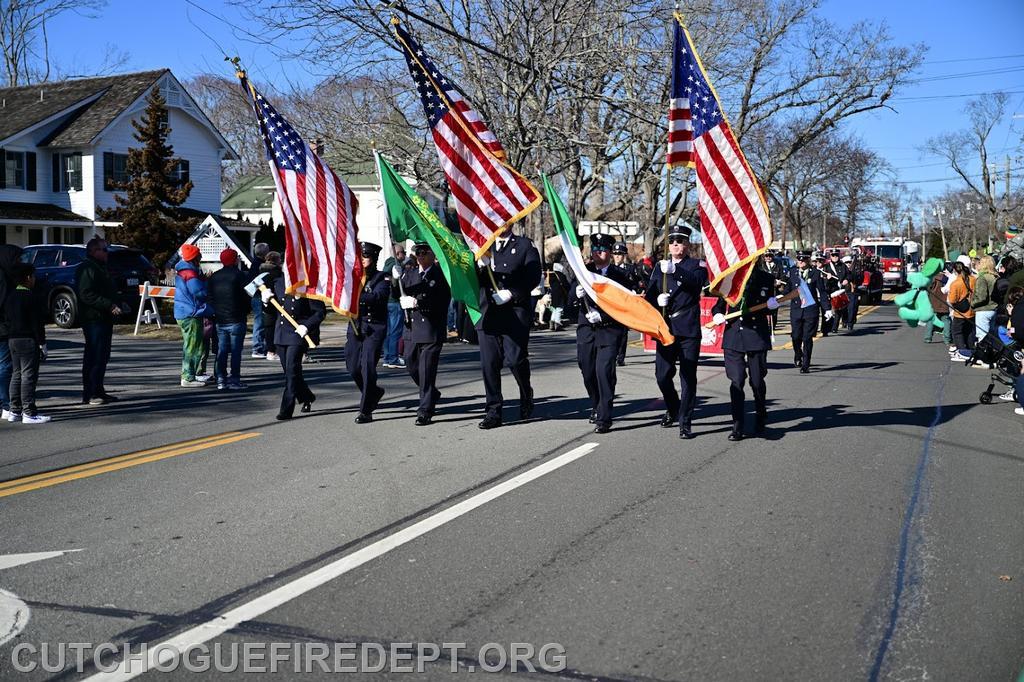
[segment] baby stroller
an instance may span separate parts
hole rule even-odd
[[[980,394],[979,402],[983,404],[990,404],[993,399],[993,390],[997,382],[1003,384],[1012,390],[1016,379],[1020,375],[1022,364],[1024,360],[1024,352],[1017,343],[1007,336],[1005,327],[994,326],[977,344],[971,357],[965,364],[985,364],[993,367],[990,383],[985,391]],[[1015,391],[1013,399],[1017,399]]]

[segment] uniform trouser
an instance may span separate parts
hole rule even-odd
[[[859,308],[859,293],[855,290],[848,294],[849,300],[847,307],[847,314],[846,325],[848,329],[852,330],[857,320]]]
[[[731,412],[734,428],[742,429],[745,411],[744,406],[745,400],[744,385],[748,375],[752,393],[754,398],[756,415],[763,418],[766,414],[766,387],[765,378],[767,374],[767,351],[744,352],[724,348],[724,364],[727,377],[730,381],[730,394]]]
[[[12,338],[7,342],[10,350],[13,371],[10,382],[10,411],[28,416],[36,416],[36,411],[35,397],[39,365],[39,348],[34,339],[30,338]]]
[[[817,314],[812,312],[811,314],[805,314],[802,318],[791,321],[791,332],[795,361],[800,362],[803,369],[809,369],[813,347],[813,340],[817,327]]]
[[[619,345],[618,340],[601,343],[598,339],[594,328],[588,325],[580,325],[577,329],[577,349],[578,363],[591,404],[591,408],[596,411],[595,424],[611,426],[612,421],[612,410],[616,384],[616,361]],[[624,337],[626,333],[623,329],[619,336]]]
[[[696,400],[697,370],[701,338],[677,337],[672,345],[664,346],[658,342],[656,348],[655,368],[656,381],[665,401],[667,413],[677,416],[681,430],[690,428]],[[677,362],[679,366],[680,382],[680,391],[676,393],[674,381],[677,369]]]
[[[530,368],[528,357],[529,330],[525,328],[510,334],[501,334],[484,331],[480,331],[478,336],[482,371],[485,390],[487,415],[500,417],[503,403],[503,396],[501,390],[501,369],[503,365],[509,368],[518,385],[521,402],[531,397]]]
[[[838,323],[838,318],[834,314],[831,320],[826,318],[827,313],[831,311],[831,302],[829,301],[822,304],[820,308],[820,328],[823,336],[826,336],[833,331],[834,326]]]
[[[441,394],[436,387],[436,379],[443,342],[414,343],[407,338],[405,342],[405,353],[404,357],[407,369],[412,379],[419,389],[420,395],[417,415],[430,417],[434,414],[437,402]]]
[[[194,381],[197,374],[201,373],[201,367],[204,363],[204,354],[208,352],[208,346],[204,349],[204,339],[203,320],[199,318],[187,318],[178,321],[182,337],[182,360],[181,379],[187,381]]]
[[[293,414],[296,402],[312,402],[316,397],[305,382],[303,374],[302,363],[306,348],[306,343],[292,345],[277,345],[277,352],[285,377],[285,386],[280,409],[281,414],[289,416]]]
[[[360,413],[370,415],[377,406],[382,394],[377,384],[377,365],[380,359],[387,332],[387,325],[377,324],[363,327],[362,338],[357,338],[350,325],[345,349],[347,369],[361,393],[359,408]]]
[[[618,342],[617,357],[616,359],[618,363],[624,363],[627,350],[629,333],[627,329],[622,334],[620,341]]]
[[[83,388],[83,400],[87,401],[92,398],[101,397],[105,392],[105,374],[111,353],[112,343],[112,323],[104,322],[92,322],[82,324],[84,343],[82,374]]]

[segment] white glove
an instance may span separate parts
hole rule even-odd
[[[261,298],[264,305],[268,304],[273,297],[273,292],[268,289],[264,289],[261,293]]]
[[[726,318],[724,314],[720,313],[715,313],[712,318],[712,323],[716,326],[720,325],[726,322]]]
[[[672,274],[675,270],[675,266],[674,262],[670,259],[669,259],[659,261],[659,266],[662,273],[668,274]]]
[[[45,343],[39,346],[39,350],[42,362],[46,360],[48,356],[48,351],[47,346]]]
[[[658,295],[657,299],[657,303],[659,307],[667,307],[670,299],[670,295],[666,293],[663,293]]]
[[[585,314],[585,317],[589,323],[593,324],[597,324],[602,321],[602,317],[600,312],[596,310],[591,310]]]
[[[509,290],[501,289],[503,290],[498,290],[493,293],[492,296],[493,301],[498,305],[502,305],[506,304],[512,300],[512,294]]]
[[[397,264],[392,267],[391,274],[394,279],[400,279],[403,273],[403,270],[401,266]]]
[[[490,257],[485,255],[480,257],[477,261],[479,266],[485,268],[489,266],[491,262]]]
[[[575,293],[577,298],[583,298],[585,295],[585,290],[581,285],[577,285],[575,289]]]
[[[834,316],[834,312],[831,310],[829,310],[825,312],[824,316],[826,321],[830,321]]]
[[[780,305],[776,297],[770,297],[767,301],[767,308],[770,310],[774,310],[779,309]]]
[[[295,333],[301,337],[305,337],[308,333],[308,328],[304,325],[300,325],[295,328]]]
[[[418,306],[415,297],[406,295],[404,296],[400,296],[399,299],[400,307],[404,310],[410,310]]]

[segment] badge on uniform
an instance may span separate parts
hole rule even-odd
[[[762,297],[766,297],[767,295],[767,289],[765,288],[761,288],[760,292],[760,296]]]
[[[428,286],[430,287],[434,287],[437,281],[431,280],[428,281]]]
[[[511,251],[511,253],[513,256],[516,252],[516,250],[514,247]]]

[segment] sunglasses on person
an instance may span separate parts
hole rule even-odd
[[[669,244],[685,244],[689,243],[689,239],[684,236],[671,236],[667,239]]]

